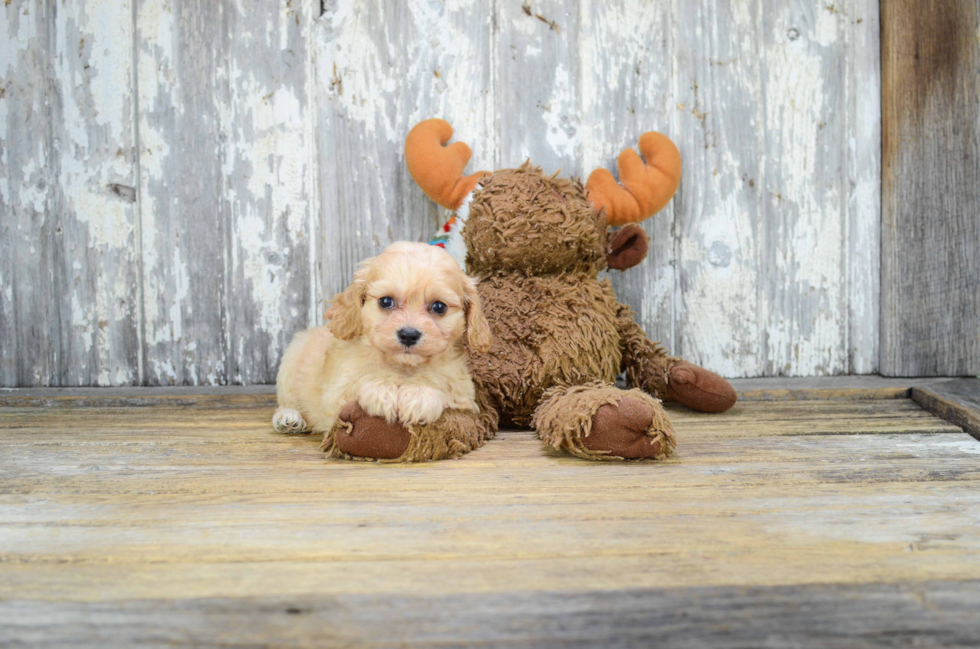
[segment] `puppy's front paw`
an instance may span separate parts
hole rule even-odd
[[[300,412],[296,410],[287,408],[279,408],[273,416],[272,423],[275,431],[284,434],[301,434],[309,432],[308,426]]]
[[[447,404],[446,396],[441,392],[428,387],[420,386],[402,386],[398,391],[398,417],[400,422],[405,425],[414,424],[428,424],[438,420]]]
[[[399,391],[397,386],[379,382],[371,382],[362,386],[359,391],[357,401],[362,409],[369,415],[382,418],[391,423],[399,421],[398,412],[398,405]]]

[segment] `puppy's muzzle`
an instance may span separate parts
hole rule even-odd
[[[406,347],[411,347],[418,343],[422,336],[422,333],[416,329],[408,327],[403,327],[397,331],[397,337],[400,343]]]

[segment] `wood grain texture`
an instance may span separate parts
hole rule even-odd
[[[581,8],[583,30],[579,46],[582,87],[582,180],[597,168],[615,169],[615,161],[623,148],[636,148],[640,134],[651,130],[667,133],[676,140],[673,130],[673,50],[672,10],[668,3],[639,1],[614,3],[597,1],[582,3]],[[651,238],[646,262],[624,272],[610,271],[609,275],[620,301],[630,305],[648,336],[674,351],[677,347],[674,306],[676,293],[674,217],[676,202],[671,202],[665,209],[641,225]]]
[[[851,332],[874,331],[875,284],[864,276],[874,273],[874,250],[864,244],[877,238],[877,131],[866,122],[873,112],[848,93],[877,85],[877,58],[871,46],[877,32],[877,2],[810,3],[712,2],[678,3],[675,45],[675,132],[687,164],[675,205],[678,274],[677,353],[730,376],[833,374],[874,370],[874,350],[865,343],[850,345]]]
[[[60,371],[57,346],[41,342],[54,337],[38,326],[38,322],[57,322],[60,304],[45,293],[44,287],[53,285],[55,274],[55,225],[47,189],[54,180],[44,162],[51,158],[50,119],[46,111],[46,63],[49,44],[45,3],[40,2],[24,11],[12,11],[6,6],[0,18],[5,39],[0,50],[0,194],[0,309],[0,375],[4,386],[56,384]],[[36,271],[33,264],[41,266],[40,282],[29,281]]]
[[[846,206],[845,269],[847,285],[846,304],[848,320],[848,372],[854,374],[871,374],[877,372],[879,355],[881,200],[881,103],[874,91],[881,86],[880,43],[880,2],[872,0],[833,5],[844,8],[845,31],[848,53],[843,62],[846,79],[847,134],[843,144],[847,152]]]
[[[882,102],[883,148],[880,369],[886,375],[980,375],[980,264],[976,261],[980,240],[980,44],[980,3],[970,0],[933,7],[909,0],[891,0],[882,3]]]
[[[974,617],[957,607],[972,607],[980,566],[978,442],[904,398],[875,401],[746,402],[720,416],[670,409],[680,443],[676,455],[662,463],[593,464],[551,451],[527,431],[507,432],[461,460],[401,466],[325,460],[314,438],[272,434],[269,407],[108,407],[0,407],[0,620],[7,641],[45,644],[298,643],[543,645],[564,640],[603,646],[641,644],[652,624],[665,645],[704,637],[737,645],[813,643],[856,647],[909,637],[968,645],[977,632]]]
[[[57,408],[72,407],[172,406],[208,408],[241,407],[275,407],[275,385],[253,385],[249,386],[199,386],[91,388],[0,388],[0,406]],[[913,389],[920,388],[943,394],[969,408],[980,410],[980,379],[953,379],[946,377],[910,379],[873,376],[834,376],[818,377],[733,379],[739,401],[834,400],[872,400],[909,398]]]
[[[231,225],[227,253],[229,309],[227,323],[229,382],[237,384],[274,383],[280,358],[293,335],[318,320],[317,219],[313,53],[309,38],[313,20],[320,12],[316,1],[288,0],[255,4],[225,3],[223,39],[228,58],[227,77],[228,93],[223,108],[223,172],[228,183],[222,216]]]
[[[404,167],[402,144],[410,126],[425,117],[444,116],[474,151],[470,170],[518,166],[527,157],[548,171],[584,177],[596,167],[615,168],[615,155],[648,129],[665,132],[677,142],[686,163],[681,189],[667,210],[643,224],[653,240],[646,264],[611,278],[650,336],[673,351],[729,376],[816,375],[876,371],[878,360],[878,276],[880,142],[877,1],[859,0],[832,4],[803,0],[771,7],[760,0],[708,0],[666,3],[553,0],[529,3],[459,0],[280,2],[249,9],[228,0],[212,3],[134,1],[131,14],[101,3],[16,2],[3,6],[5,42],[0,47],[1,168],[0,197],[0,385],[180,385],[272,382],[283,347],[293,332],[319,320],[326,299],[346,286],[357,263],[398,239],[427,240],[447,216],[417,189]],[[78,35],[79,57],[69,57],[66,42]],[[973,345],[969,332],[947,345]]]
[[[166,5],[150,0],[137,0],[136,34],[138,54],[141,224],[143,255],[145,383],[154,384],[228,383],[228,341],[224,324],[228,302],[224,256],[229,238],[221,210],[225,184],[221,167],[219,70],[225,66],[220,48],[221,4],[179,1]],[[206,376],[198,376],[198,368],[205,369]]]
[[[114,385],[139,383],[139,292],[134,107],[131,3],[70,2],[10,2],[0,9],[0,33],[4,34],[0,52],[0,358],[0,385]]]
[[[980,379],[958,379],[925,386],[912,387],[911,398],[923,408],[948,421],[961,427],[976,438],[980,440]]]
[[[398,240],[428,241],[448,217],[414,185],[404,163],[404,139],[413,124],[431,117],[449,118],[455,130],[454,140],[466,142],[473,150],[471,169],[492,169],[497,148],[492,61],[498,46],[492,36],[493,6],[489,0],[466,0],[448,5],[434,0],[356,2],[333,0],[324,3],[324,11],[315,28],[318,154],[319,158],[322,296],[325,301],[348,285],[358,263]]]
[[[599,593],[587,591],[486,593],[427,597],[384,595],[309,596],[305,595],[248,598],[152,599],[127,602],[42,602],[17,600],[0,603],[0,620],[12,644],[45,642],[59,646],[103,646],[107,639],[126,646],[147,644],[209,646],[250,645],[260,642],[280,646],[429,647],[433,646],[490,647],[742,647],[764,645],[773,648],[808,646],[848,649],[904,646],[965,647],[980,645],[980,629],[974,612],[980,603],[980,584],[976,581],[932,581],[894,584],[610,590]]]
[[[585,31],[594,28],[580,17],[579,4],[560,0],[545,0],[531,3],[507,2],[496,3],[497,56],[494,62],[495,77],[495,110],[499,123],[499,168],[517,167],[528,159],[548,174],[559,172],[568,176],[583,176],[583,128],[594,123],[592,114],[586,119],[582,110],[591,98],[584,95],[582,65],[578,50]],[[622,52],[628,56],[628,48]]]
[[[137,17],[139,81],[146,371],[144,381],[152,385],[274,382],[279,357],[292,334],[310,324],[316,292],[312,122],[308,116],[312,65],[308,45],[309,3],[274,3],[254,12],[232,2],[162,4],[141,1]]]

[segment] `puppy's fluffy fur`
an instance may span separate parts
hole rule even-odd
[[[343,405],[355,399],[368,414],[407,425],[430,423],[438,419],[445,408],[477,411],[473,382],[467,370],[464,336],[472,348],[486,352],[491,341],[489,328],[481,310],[474,281],[467,277],[453,258],[441,248],[427,244],[402,242],[393,244],[380,255],[361,263],[351,285],[334,299],[327,313],[328,325],[298,333],[285,352],[277,378],[278,409],[272,420],[276,430],[283,433],[330,432]],[[422,334],[417,343],[408,347],[399,340],[398,331],[409,327]],[[441,308],[436,302],[446,305],[445,314],[436,313]]]

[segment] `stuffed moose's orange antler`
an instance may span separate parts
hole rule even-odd
[[[453,133],[453,129],[449,123],[441,119],[429,119],[421,122],[411,129],[405,141],[405,153],[406,163],[410,174],[415,181],[430,198],[445,208],[454,210],[459,207],[466,196],[487,173],[483,171],[464,177],[462,173],[472,154],[470,147],[461,141],[445,147]]]
[[[662,210],[670,200],[679,186],[681,171],[681,158],[678,149],[668,137],[656,132],[646,132],[639,138],[639,148],[646,164],[631,147],[621,151],[617,164],[620,182],[616,182],[607,169],[597,169],[591,173],[586,184],[589,200],[598,212],[605,207],[607,224],[614,226],[639,222]]]

